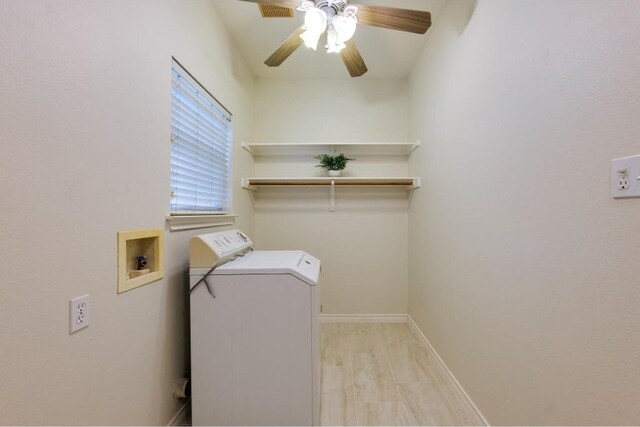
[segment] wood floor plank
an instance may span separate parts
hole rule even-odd
[[[349,346],[349,340],[348,336],[335,335],[326,337],[322,342],[321,355],[322,363],[327,365],[340,366],[351,366],[352,361],[352,357]]]
[[[374,349],[376,350],[353,353],[353,371],[354,387],[356,402],[363,403],[388,402],[398,402],[398,396],[393,373],[388,361],[388,356],[383,345]]]
[[[352,324],[350,333],[348,334],[349,338],[349,347],[351,351],[355,353],[359,352],[376,351],[385,351],[385,343],[382,334],[382,330],[378,324],[362,323],[360,324]]]
[[[447,402],[439,393],[438,389],[431,383],[407,383],[403,384],[398,384],[398,389],[401,400],[409,410],[414,418],[421,425],[440,426],[461,425],[460,421],[456,416],[449,406]]]
[[[465,405],[460,402],[460,398],[454,390],[452,390],[448,383],[443,377],[443,373],[434,366],[431,370],[431,376],[434,380],[433,383],[440,397],[445,400],[455,415],[459,425],[482,425],[482,420],[477,417],[475,413],[470,413]]]
[[[352,368],[349,366],[337,366],[323,363],[321,369],[321,382],[322,392],[328,392],[352,387],[354,382],[352,372]]]
[[[365,387],[374,384],[395,384],[395,380],[393,374],[390,369],[381,369],[374,366],[369,367],[353,368],[353,382],[355,386],[360,386]]]
[[[351,426],[358,425],[356,417],[356,410],[353,389],[353,387],[345,388],[321,393],[321,425],[326,426]]]
[[[329,323],[321,325],[321,347],[322,362],[321,425],[473,425],[472,419],[447,381],[443,378],[438,366],[408,326],[403,323]]]
[[[367,351],[353,352],[352,355],[354,368],[362,369],[367,368],[374,368],[380,371],[391,372],[391,367],[389,363],[387,348],[381,347],[378,349]]]
[[[433,363],[430,359],[428,354],[423,347],[416,343],[405,343],[396,345],[388,351],[390,362],[396,382],[400,383],[411,382],[432,382],[431,368],[433,367]]]
[[[414,426],[419,425],[417,421],[402,402],[380,402],[378,403],[359,403],[357,406],[359,425],[368,426]]]
[[[402,343],[417,343],[418,339],[411,331],[406,323],[384,323],[380,325],[380,329],[383,341],[386,343],[384,344],[392,345]]]
[[[355,397],[356,403],[398,402],[399,401],[399,397],[396,385],[394,382],[383,383],[373,382],[367,382],[354,385]]]

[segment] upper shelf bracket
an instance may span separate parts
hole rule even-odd
[[[242,177],[241,180],[241,187],[246,190],[253,192],[257,192],[257,188],[251,186],[250,183],[250,179],[245,177]]]

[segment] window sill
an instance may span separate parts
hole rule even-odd
[[[170,231],[178,231],[202,228],[215,227],[233,225],[237,216],[233,214],[221,214],[219,215],[177,215],[167,216],[166,218]]]

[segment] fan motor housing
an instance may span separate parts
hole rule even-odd
[[[343,0],[332,1],[330,0],[316,0],[315,3],[317,8],[321,9],[326,13],[328,17],[334,16],[340,12],[343,11],[347,4],[347,1]]]

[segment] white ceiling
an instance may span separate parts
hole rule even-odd
[[[290,78],[350,78],[339,54],[328,54],[320,45],[316,52],[301,45],[281,66],[273,68],[268,67],[263,63],[303,21],[303,13],[296,11],[294,18],[262,18],[257,4],[236,0],[215,0],[216,7],[220,12],[228,31],[254,74],[261,77]],[[419,53],[429,33],[422,35],[373,27],[359,26],[354,39],[369,70],[362,78],[405,78],[410,74]],[[431,11],[434,23],[437,18],[437,14],[448,0],[358,0],[353,3],[395,7]]]

